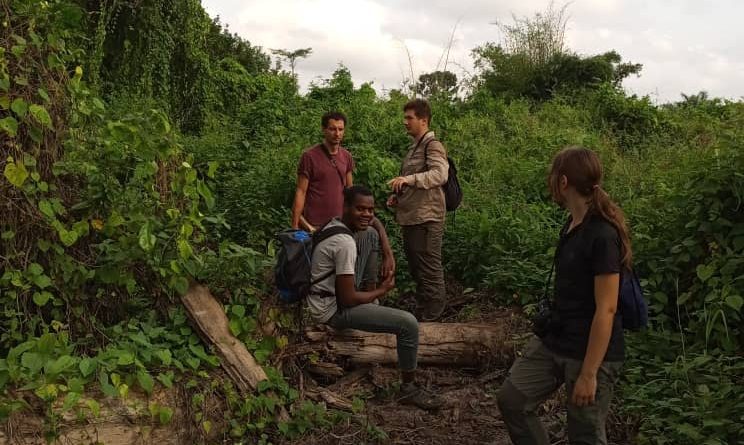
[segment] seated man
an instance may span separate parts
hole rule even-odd
[[[379,253],[371,244],[357,246],[352,236],[343,233],[330,236],[315,247],[312,259],[311,278],[313,282],[320,279],[311,289],[307,300],[311,316],[317,323],[325,323],[336,329],[355,329],[370,332],[395,334],[397,338],[398,366],[401,371],[401,402],[415,405],[423,409],[437,409],[442,403],[440,399],[424,390],[415,382],[418,342],[418,322],[411,313],[377,304],[377,300],[394,288],[394,275],[387,276],[378,288],[377,284],[376,257]],[[354,186],[344,190],[343,218],[331,220],[325,227],[345,226],[353,232],[366,231],[374,215],[374,197],[366,187]],[[355,270],[360,259],[365,265],[363,277],[355,276]]]

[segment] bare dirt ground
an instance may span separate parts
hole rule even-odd
[[[421,369],[421,380],[428,389],[443,397],[446,401],[445,407],[435,412],[427,412],[418,408],[401,404],[396,401],[398,374],[395,369],[387,367],[373,367],[354,370],[337,381],[328,383],[327,387],[347,398],[362,397],[365,401],[365,409],[354,418],[325,431],[314,431],[294,441],[279,441],[281,445],[312,444],[335,444],[344,445],[375,444],[436,445],[455,444],[460,445],[491,444],[511,444],[496,403],[498,391],[508,371],[509,363],[493,362],[480,369],[462,369],[431,367]],[[491,305],[492,297],[485,293],[473,293],[455,300],[455,306],[447,309],[441,322],[476,322],[503,321],[505,316],[511,317],[512,332],[518,346],[531,336],[528,323],[520,313]],[[564,391],[560,391],[543,404],[539,412],[554,445],[568,444],[565,429]],[[633,443],[634,429],[633,419],[622,419],[612,412],[608,421],[608,436],[612,445],[625,445]]]

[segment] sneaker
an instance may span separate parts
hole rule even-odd
[[[428,391],[415,383],[406,383],[401,386],[398,401],[403,404],[415,405],[419,408],[426,410],[435,410],[439,408],[444,404],[444,400],[440,397]]]

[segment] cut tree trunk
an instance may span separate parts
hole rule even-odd
[[[514,355],[514,345],[512,341],[508,317],[502,321],[491,323],[419,323],[418,363],[429,365],[477,366],[493,363],[507,363]],[[392,334],[371,333],[355,330],[336,331],[325,325],[309,327],[305,332],[308,339],[319,349],[325,350],[332,361],[345,359],[354,364],[397,364],[396,336]]]
[[[222,366],[244,395],[255,391],[259,382],[267,379],[267,375],[262,368],[248,351],[243,343],[233,336],[229,329],[229,322],[221,305],[211,294],[208,288],[195,283],[181,299],[189,315],[203,340],[214,346],[215,351],[219,358]]]

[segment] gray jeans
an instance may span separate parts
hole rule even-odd
[[[397,339],[398,367],[404,371],[415,370],[417,366],[418,332],[418,322],[412,313],[371,303],[348,307],[340,307],[337,311],[326,323],[335,329],[356,329],[369,332],[395,334]],[[357,260],[355,266],[355,285],[358,290],[369,284],[376,284],[379,270],[379,253],[380,249],[378,233],[371,227],[367,231],[355,232],[353,236],[357,246]]]
[[[398,367],[403,371],[410,371],[417,368],[417,355],[419,335],[417,319],[409,312],[372,303],[348,307],[341,307],[326,323],[335,329],[355,329],[368,332],[381,333],[391,333],[396,335],[397,345]]]
[[[569,399],[582,367],[582,361],[565,357],[554,353],[544,346],[540,338],[534,338],[527,346],[522,356],[516,360],[509,372],[509,376],[502,385],[497,402],[512,441],[516,445],[550,445],[549,437],[536,414],[537,407],[565,382]],[[605,362],[601,364],[597,374],[597,390],[594,404],[582,407],[577,406],[567,401],[568,442],[573,445],[607,445],[605,423],[615,383],[623,362]]]

